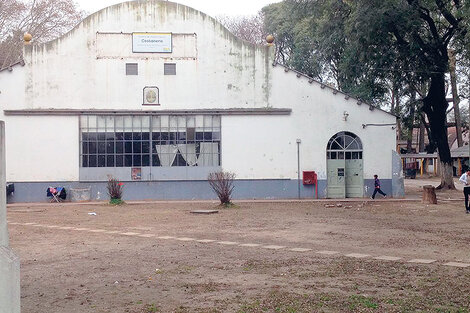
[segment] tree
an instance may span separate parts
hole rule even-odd
[[[355,96],[378,105],[386,99],[391,87],[393,96],[399,94],[406,99],[411,99],[414,94],[419,95],[418,112],[424,112],[426,116],[430,145],[438,148],[441,165],[441,187],[454,188],[452,177],[452,161],[447,140],[446,112],[448,104],[446,100],[446,74],[449,68],[448,48],[455,48],[459,60],[470,60],[470,42],[469,27],[470,0],[286,0],[280,3],[263,8],[266,17],[265,28],[275,30],[284,53],[282,61],[301,69],[293,60],[296,51],[301,50],[296,40],[299,35],[298,29],[305,19],[305,11],[312,17],[310,37],[314,38],[310,50],[315,55],[329,54],[330,59],[323,57],[319,62],[320,73],[310,72],[318,76],[324,75],[323,67],[335,67],[338,88]],[[289,9],[296,6],[304,8],[304,15],[289,14],[294,21],[287,19]],[[411,107],[403,111],[410,113],[410,121],[414,120],[415,110]],[[270,21],[277,16],[282,23]],[[415,101],[406,101],[415,107]],[[312,54],[303,54],[307,59]],[[326,31],[321,32],[322,26]]]
[[[4,68],[22,59],[23,36],[26,31],[33,36],[33,42],[38,43],[46,42],[56,38],[68,31],[80,22],[84,15],[83,11],[80,11],[72,0],[29,0],[25,1],[17,0],[3,0],[0,3],[0,68]]]
[[[261,13],[253,16],[228,16],[224,15],[215,17],[222,24],[231,32],[236,36],[241,39],[249,42],[255,44],[263,44],[267,41],[265,39],[267,35],[264,30],[263,25],[263,17]]]
[[[349,21],[349,34],[356,40],[352,50],[374,67],[396,67],[416,73],[418,79],[426,82],[428,87],[424,96],[421,100],[421,109],[426,115],[431,133],[431,138],[438,149],[442,169],[440,187],[454,188],[452,176],[452,162],[447,137],[446,113],[448,105],[446,98],[445,76],[449,68],[448,48],[451,44],[467,34],[468,18],[462,14],[470,3],[456,0],[360,0],[352,4],[355,13]],[[371,57],[377,50],[381,55],[377,57]],[[416,79],[409,81],[411,86]]]

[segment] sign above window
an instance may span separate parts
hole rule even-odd
[[[172,53],[172,33],[132,33],[132,51],[135,53]]]
[[[159,102],[159,91],[158,87],[153,86],[149,87],[150,86],[143,88],[143,105],[160,105]]]

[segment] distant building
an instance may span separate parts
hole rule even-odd
[[[364,197],[370,194],[374,174],[378,174],[387,193],[392,193],[392,155],[396,147],[394,115],[368,105],[297,72],[274,63],[274,46],[256,46],[238,39],[213,18],[186,6],[166,1],[136,1],[113,5],[89,16],[70,32],[46,44],[25,46],[24,63],[0,72],[0,119],[6,121],[7,145],[7,181],[16,183],[12,201],[42,201],[48,186],[82,187],[91,186],[92,198],[106,199],[106,182],[109,176],[116,177],[125,183],[124,199],[206,199],[215,198],[206,180],[208,173],[222,169],[237,174],[234,198],[298,198],[298,179],[304,171],[315,171],[318,176],[318,197]],[[314,198],[313,186],[300,184],[300,198]]]

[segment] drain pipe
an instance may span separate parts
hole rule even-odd
[[[300,199],[300,147],[301,139],[296,139],[297,147],[297,153],[298,177],[298,199]]]

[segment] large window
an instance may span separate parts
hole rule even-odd
[[[164,167],[179,166],[220,166],[220,138],[221,128],[220,115],[136,115],[132,116],[114,115],[81,115],[80,120],[80,154],[82,167],[137,167],[160,166]]]
[[[343,131],[345,132],[340,132],[333,136],[329,141],[327,145],[327,159],[362,159],[362,144],[360,139],[354,133]]]

